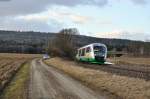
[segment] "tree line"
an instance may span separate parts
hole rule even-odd
[[[73,29],[75,28],[71,29],[64,29],[60,31],[54,39],[51,39],[48,48],[48,53],[50,53],[52,55],[56,56],[71,57],[69,58],[74,59],[75,55],[75,53],[77,49],[78,48],[91,43],[102,43],[106,44],[108,48],[108,52],[113,52],[109,55],[107,56],[110,56],[114,53],[120,53],[116,55],[120,56],[124,54],[120,54],[122,53],[127,53],[125,54],[129,56],[144,57],[150,57],[150,42],[134,41],[129,40],[113,39],[99,38],[89,37],[78,35],[80,34],[77,29]]]
[[[53,54],[59,56],[71,57],[75,55],[75,53],[76,49],[85,45],[92,43],[103,43],[107,45],[108,49],[108,51],[124,52],[131,56],[142,57],[149,57],[150,55],[150,42],[137,41],[120,39],[114,39],[100,38],[92,37],[81,35],[80,34],[77,29],[73,28],[69,28],[71,29],[63,29],[58,33],[47,33],[28,31],[29,32],[13,31],[0,31],[0,52],[6,53],[10,52],[8,53],[39,53],[37,54],[44,53],[48,53]]]

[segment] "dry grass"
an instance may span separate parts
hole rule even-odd
[[[41,57],[41,55],[31,54],[14,54],[4,53],[0,53],[0,91],[3,91],[4,89],[14,76],[19,69],[21,68],[22,64],[32,59],[33,58],[37,57]]]
[[[126,57],[121,57],[117,58],[111,58],[107,60],[115,63],[118,64],[127,64],[125,63],[129,64],[142,65],[150,65],[150,58],[140,58]]]
[[[108,91],[108,92],[120,97],[124,99],[150,99],[150,82],[140,79],[132,78],[121,76],[114,75],[110,73],[102,72],[104,71],[90,69],[77,66],[74,62],[65,60],[58,58],[53,58],[49,60],[44,61],[48,64],[52,65],[57,68],[61,70],[70,75],[76,79],[77,79],[87,85],[91,87],[92,88],[97,89],[101,91]]]
[[[30,67],[28,63],[24,65],[16,75],[13,79],[12,81],[4,91],[2,97],[2,99],[27,99],[27,83],[29,79],[29,71]]]
[[[9,53],[0,53],[0,59],[7,58],[14,58],[12,59],[19,58],[31,58],[42,57],[42,55],[40,54],[23,54]]]
[[[3,58],[0,62],[1,63],[0,66],[0,91],[3,90],[3,89],[15,74],[19,69],[23,63],[27,61],[26,59],[18,59],[20,60],[16,59],[5,59]]]

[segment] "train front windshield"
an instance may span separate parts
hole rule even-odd
[[[94,52],[95,56],[99,56],[104,57],[106,53],[106,47],[102,46],[94,46]]]

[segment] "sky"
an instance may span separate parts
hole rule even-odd
[[[59,32],[61,29],[66,28],[77,28],[79,31],[81,35],[85,35],[90,36],[104,38],[116,38],[136,40],[140,40],[144,41],[146,40],[150,40],[150,0],[0,0],[0,30],[6,30],[29,31],[52,32]]]

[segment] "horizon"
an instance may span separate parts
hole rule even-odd
[[[65,0],[60,1],[58,0],[47,0],[43,1],[29,0],[22,0],[20,3],[20,0],[2,0],[4,1],[0,1],[0,19],[1,23],[0,24],[0,28],[1,30],[16,31],[22,31],[53,32],[57,32],[64,28],[77,28],[81,34],[82,35],[101,38],[127,39],[132,40],[145,41],[149,41],[150,39],[150,27],[149,29],[150,23],[150,15],[148,12],[150,9],[150,1],[148,0],[128,0],[124,1],[118,0],[93,0],[89,1],[83,0],[71,0],[68,2]]]
[[[146,42],[150,42],[149,40],[144,40],[146,41],[142,40],[136,40],[123,38],[111,38],[97,37],[88,35],[80,34],[78,35],[82,36],[91,37],[102,39],[114,39],[118,40],[116,39],[121,40],[126,40],[133,41]],[[48,32],[34,31],[21,31],[17,30],[19,31],[15,30],[0,30],[1,31],[10,32],[23,33],[23,32],[26,33],[30,33],[31,32],[35,33],[39,33],[52,34],[56,34],[60,32]],[[0,33],[1,33],[1,32],[0,31]]]

